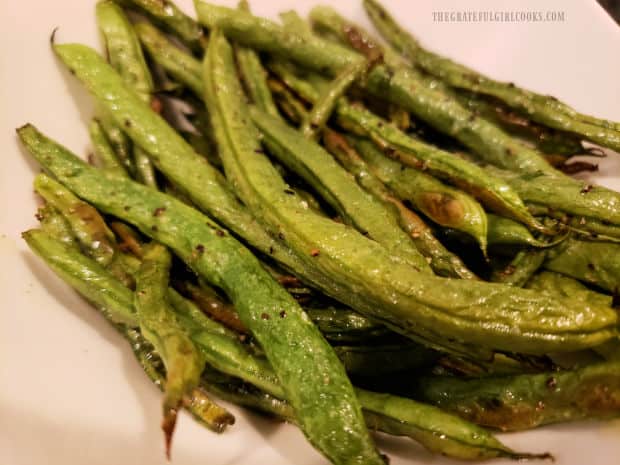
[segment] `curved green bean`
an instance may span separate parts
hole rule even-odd
[[[172,258],[167,249],[160,244],[153,243],[145,248],[141,266],[136,275],[136,287],[134,303],[141,333],[153,346],[160,356],[166,369],[164,392],[162,429],[166,440],[166,454],[170,458],[170,448],[178,411],[184,398],[197,386],[205,361],[195,344],[177,320],[168,300],[168,288],[169,274]]]
[[[546,96],[522,89],[513,84],[496,81],[469,68],[425,49],[407,32],[401,28],[380,4],[374,0],[364,0],[364,7],[374,25],[393,46],[406,56],[417,66],[452,86],[495,97],[535,121],[560,130],[577,134],[593,142],[620,151],[620,123],[605,122],[586,115],[581,115],[567,105],[550,96]]]
[[[620,364],[617,360],[589,365],[569,371],[557,371],[546,373],[487,377],[479,379],[459,379],[455,377],[435,378],[423,378],[416,381],[415,393],[416,397],[433,404],[446,411],[454,413],[474,423],[507,431],[527,429],[550,423],[570,421],[586,418],[608,418],[620,414]]]
[[[362,61],[351,64],[343,69],[336,77],[321,93],[303,123],[301,130],[304,135],[309,138],[314,138],[316,130],[321,130],[330,117],[336,106],[338,100],[346,93],[350,86],[362,77],[368,70],[372,66],[370,62]]]
[[[351,105],[342,104],[337,107],[338,120],[342,125],[360,130],[382,146],[387,154],[405,164],[419,170],[426,171],[459,187],[479,200],[492,210],[521,222],[534,229],[541,230],[545,229],[529,212],[517,194],[502,180],[492,175],[479,166],[436,148],[421,141],[408,136],[397,128],[368,111]]]
[[[298,199],[286,192],[287,186],[261,149],[256,130],[244,116],[248,111],[242,100],[227,42],[219,37],[207,55],[206,68],[208,106],[214,116],[216,137],[225,163],[234,169],[239,194],[258,218],[279,235],[280,240],[292,248],[307,267],[330,279],[320,287],[328,293],[334,293],[334,286],[349,290],[348,295],[339,292],[339,299],[359,311],[388,324],[393,329],[432,346],[459,348],[471,356],[477,349],[464,343],[475,344],[482,349],[491,346],[529,353],[542,353],[552,350],[599,343],[614,335],[617,316],[610,309],[590,307],[586,312],[590,317],[583,319],[585,307],[568,315],[562,302],[525,290],[479,282],[438,278],[416,272],[410,267],[394,261],[383,247],[347,226],[336,223],[314,213]]]
[[[620,244],[603,242],[582,241],[570,238],[557,246],[548,250],[547,259],[543,265],[545,269],[563,274],[599,287],[611,293],[616,293],[620,288]]]
[[[31,230],[23,233],[23,237],[32,251],[44,260],[57,275],[98,308],[101,312],[129,341],[133,351],[149,378],[161,389],[164,381],[161,371],[159,356],[152,347],[135,328],[138,324],[133,303],[133,293],[98,263],[43,231]],[[213,431],[221,432],[229,425],[234,423],[234,416],[208,398],[203,392],[195,389],[189,395],[185,407],[203,424]]]
[[[353,174],[359,184],[378,199],[390,210],[396,215],[400,225],[410,236],[417,249],[430,261],[430,266],[436,274],[443,276],[467,279],[476,279],[475,275],[465,266],[458,256],[450,252],[433,236],[432,232],[422,219],[409,209],[387,189],[380,179],[376,177],[367,164],[342,136],[334,131],[325,129],[323,139],[326,147],[345,169]]]
[[[346,171],[335,161],[333,157],[314,142],[306,140],[302,134],[279,120],[272,117],[252,107],[249,110],[250,117],[263,136],[263,142],[275,157],[311,185],[340,215],[345,221],[351,224],[364,234],[381,244],[399,261],[409,264],[417,270],[432,272],[424,257],[419,253],[411,239],[399,226],[397,217],[378,200],[370,194],[364,191]]]
[[[109,265],[114,258],[115,250],[114,244],[115,240],[114,235],[97,211],[89,204],[81,200],[61,184],[48,176],[42,174],[35,177],[35,190],[40,195],[52,206],[62,212],[83,249],[98,262],[104,266]]]
[[[508,457],[514,459],[541,458],[552,458],[549,453],[537,454],[518,453],[509,449],[482,428],[475,428],[470,424],[464,423],[452,416],[430,406],[416,402],[411,399],[357,389],[357,395],[364,404],[366,413],[366,421],[370,424],[369,428],[397,435],[408,436],[420,442],[429,450],[462,459],[486,459],[496,457]]]
[[[359,154],[368,165],[371,171],[400,198],[411,202],[414,208],[421,212],[437,224],[464,232],[474,238],[480,244],[482,251],[486,249],[488,230],[488,221],[487,216],[482,207],[475,199],[460,190],[450,187],[433,177],[421,171],[407,167],[385,156],[372,142],[359,138],[352,138],[353,143]]]
[[[364,425],[360,408],[348,379],[336,355],[291,296],[273,280],[251,253],[218,225],[196,210],[164,194],[124,179],[108,176],[87,165],[63,148],[45,138],[29,125],[19,131],[21,139],[43,165],[83,198],[91,202],[102,210],[134,225],[145,234],[168,246],[195,271],[230,297],[242,320],[263,348],[305,432],[313,443],[337,463],[343,463],[352,456],[370,463],[382,463]],[[325,435],[326,430],[338,432],[333,435]],[[336,417],[324,413],[337,412]]]

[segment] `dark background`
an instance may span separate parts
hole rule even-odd
[[[620,0],[597,0],[608,12],[615,20],[616,22],[620,24]]]

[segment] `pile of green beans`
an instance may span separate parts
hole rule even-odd
[[[210,395],[293,422],[316,449],[335,465],[386,464],[370,432],[408,437],[433,452],[464,460],[550,458],[551,454],[513,451],[486,429],[519,430],[562,421],[620,415],[620,349],[617,306],[620,278],[620,193],[571,178],[567,173],[588,167],[566,161],[585,152],[584,140],[617,150],[620,146],[620,124],[581,114],[560,101],[493,80],[422,48],[375,0],[362,3],[387,45],[328,7],[315,7],[308,22],[292,11],[281,13],[282,25],[253,15],[245,0],[235,10],[196,0],[197,21],[167,0],[101,0],[95,10],[107,58],[81,44],[52,44],[53,52],[95,99],[97,113],[88,126],[93,154],[90,165],[28,123],[17,129],[19,140],[45,171],[34,179],[35,190],[44,202],[36,214],[41,227],[22,233],[27,245],[62,279],[84,297],[128,340],[141,367],[162,393],[162,427],[168,456],[179,409],[185,408],[208,429],[221,434],[235,418]],[[184,102],[191,128],[178,124],[183,115],[163,110],[160,89]]]

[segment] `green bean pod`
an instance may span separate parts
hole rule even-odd
[[[617,316],[608,308],[584,308],[568,314],[562,302],[525,290],[473,281],[444,279],[416,272],[409,266],[394,261],[383,247],[349,227],[329,220],[314,213],[297,198],[287,193],[287,186],[261,149],[256,129],[245,116],[248,112],[243,100],[226,40],[219,37],[212,45],[205,61],[207,83],[208,106],[214,115],[215,132],[227,172],[232,172],[240,196],[257,217],[296,253],[306,268],[315,270],[324,279],[319,287],[359,311],[385,323],[395,330],[432,346],[458,348],[471,356],[481,348],[503,346],[506,350],[533,353],[547,352],[551,347],[566,351],[571,345],[596,344],[614,336]],[[584,311],[589,315],[585,320]]]
[[[119,73],[123,78],[128,86],[134,89],[143,99],[150,101],[153,86],[153,80],[141,50],[140,43],[133,30],[131,23],[122,10],[115,2],[107,0],[97,3],[96,10],[97,22],[102,34],[110,63]]]
[[[552,247],[564,240],[567,236],[561,236],[553,241],[548,242],[536,239],[528,229],[521,224],[510,219],[499,216],[493,214],[487,213],[488,228],[487,235],[487,240],[490,245],[510,245],[543,248]]]
[[[329,85],[323,90],[303,123],[301,130],[305,136],[311,138],[315,136],[315,132],[322,129],[334,110],[338,101],[348,90],[353,84],[367,73],[368,69],[372,66],[370,62],[361,61],[352,64],[343,69]]]
[[[620,415],[620,363],[618,360],[589,365],[569,371],[489,377],[479,379],[437,378],[423,378],[416,381],[415,396],[440,408],[445,411],[454,413],[467,420],[483,426],[497,428],[504,431],[523,430],[550,423],[572,421],[587,418],[607,418]]]
[[[139,11],[146,14],[150,19],[172,32],[187,46],[197,53],[201,53],[206,45],[206,38],[201,27],[195,20],[184,13],[172,2],[168,0],[117,0],[123,5],[130,8],[135,8]]]
[[[519,251],[507,266],[493,272],[490,281],[519,287],[523,287],[534,274],[538,271],[545,261],[547,254],[547,249],[530,248]]]
[[[89,125],[89,134],[95,158],[99,167],[122,176],[129,176],[125,168],[118,158],[115,152],[107,138],[101,124],[94,118]]]
[[[399,226],[397,217],[373,196],[362,189],[355,181],[334,159],[331,155],[314,142],[306,140],[302,134],[279,120],[250,107],[250,116],[257,128],[261,131],[265,145],[277,159],[308,182],[340,215],[345,221],[354,226],[361,232],[384,246],[393,256],[418,270],[432,272],[424,257],[418,252],[410,238]]]
[[[141,49],[139,41],[131,24],[121,8],[115,3],[111,1],[102,1],[96,5],[97,21],[105,42],[107,53],[111,64],[119,73],[127,85],[131,88],[146,102],[150,104],[154,86],[152,78]],[[157,189],[157,183],[153,166],[146,153],[139,147],[133,146],[133,152],[134,164],[136,177],[143,183]]]
[[[141,333],[153,346],[160,356],[166,369],[166,376],[164,389],[162,429],[166,440],[166,454],[170,458],[170,448],[178,411],[184,398],[197,386],[205,361],[199,350],[176,318],[168,300],[168,291],[169,271],[172,259],[171,255],[163,245],[154,243],[145,248],[142,265],[136,274],[136,290],[134,298],[134,306],[136,310]]]
[[[38,208],[36,216],[40,223],[41,230],[43,231],[52,237],[71,247],[79,248],[79,244],[75,235],[69,223],[60,212],[60,211],[47,202],[44,206]]]
[[[258,55],[254,50],[239,46],[235,46],[235,53],[240,73],[251,100],[263,111],[275,117],[280,117],[280,114],[276,107],[270,90],[267,84],[267,74]],[[249,6],[247,0],[241,0],[238,7],[240,10],[249,12]]]
[[[590,219],[611,225],[620,227],[620,197],[618,193],[606,188],[589,184],[585,182],[566,177],[551,176],[540,173],[529,175],[522,175],[504,170],[487,167],[488,172],[505,180],[518,195],[526,202],[548,207],[556,212],[561,212],[578,217],[579,224],[584,230],[588,229]],[[585,218],[582,223],[581,217]]]
[[[20,137],[42,164],[78,194],[102,210],[134,225],[144,233],[169,247],[201,276],[224,291],[231,299],[242,320],[263,348],[305,432],[312,442],[337,463],[344,463],[351,455],[369,463],[382,463],[364,425],[361,410],[342,366],[333,351],[291,296],[273,280],[251,253],[218,225],[194,209],[166,195],[128,180],[110,176],[86,165],[69,152],[40,135],[32,126],[20,129]],[[336,433],[325,436],[325,430]]]
[[[456,185],[479,200],[492,210],[521,222],[537,230],[545,229],[535,218],[530,215],[522,201],[514,191],[502,180],[487,173],[483,168],[408,136],[397,128],[366,110],[350,105],[343,104],[338,106],[337,113],[340,123],[347,127],[353,127],[362,131],[384,147],[387,154],[405,164],[419,170],[427,171],[433,175]]]
[[[473,460],[487,459],[495,457],[506,457],[514,459],[551,458],[551,454],[529,454],[518,453],[509,449],[482,428],[477,428],[431,406],[419,403],[409,399],[357,389],[357,395],[365,405],[366,419],[370,428],[396,435],[408,436],[420,442],[429,450],[462,459]]]
[[[587,283],[592,284],[611,293],[617,292],[620,287],[620,245],[614,243],[583,241],[571,238],[554,248],[548,250],[547,259],[543,265],[545,269],[566,275]]]
[[[395,197],[374,173],[361,157],[341,135],[331,130],[324,130],[323,140],[327,148],[343,167],[353,174],[360,185],[379,200],[396,215],[400,225],[410,236],[417,249],[430,261],[430,266],[436,274],[443,276],[467,279],[476,279],[475,275],[465,266],[458,256],[450,252],[433,236],[432,232],[422,219],[404,205],[401,200]]]
[[[548,271],[541,271],[533,276],[526,284],[525,287],[541,291],[559,295],[562,297],[585,301],[595,302],[599,305],[612,305],[612,296],[599,293],[592,290],[577,280],[559,273]]]
[[[203,89],[202,81],[200,77],[201,66],[200,61],[174,44],[160,30],[148,23],[144,22],[138,22],[133,26],[141,43],[145,48],[149,56],[158,64],[174,79],[187,87],[194,92],[196,96],[202,97]]]
[[[408,399],[356,389],[356,393],[363,403],[365,420],[371,428],[393,434],[408,436],[430,449],[458,458],[505,456],[516,458],[530,456],[511,451],[496,440],[487,432],[432,407]],[[296,417],[288,402],[273,396],[272,392],[282,394],[281,390],[269,365],[255,365],[261,368],[253,376],[251,369],[239,372],[244,380],[274,380],[272,386],[264,382],[265,392],[236,382],[230,383],[230,378],[206,369],[201,387],[193,390],[186,406],[211,428],[220,431],[234,420],[229,414],[211,403],[204,395],[203,388],[211,391],[223,399],[272,413],[296,423]],[[135,314],[132,307],[131,291],[121,285],[111,277],[105,287],[92,287],[92,282],[105,282],[106,271],[91,260],[68,248],[38,231],[29,231],[23,235],[33,250],[43,258],[57,272],[61,270],[60,275],[96,304],[101,304],[102,295],[108,289],[108,297],[115,298],[112,308],[116,309],[116,315],[123,314],[135,325]],[[150,377],[161,385],[163,379],[158,355],[136,330],[119,327],[132,344],[132,349]],[[247,354],[241,366],[250,367],[247,363],[253,356]],[[168,295],[175,304],[174,292]],[[87,274],[81,274],[80,270],[88,270]],[[195,326],[196,322],[192,321],[189,327]],[[69,273],[65,265],[71,265]],[[111,319],[115,324],[119,320]],[[84,260],[83,264],[74,266]]]
[[[581,115],[567,105],[560,102],[553,97],[539,94],[517,87],[512,83],[499,82],[451,60],[424,49],[411,35],[401,28],[375,0],[364,0],[364,7],[374,25],[391,44],[423,70],[441,79],[451,86],[495,97],[535,121],[556,129],[577,134],[593,142],[616,150],[620,149],[620,123],[605,122],[586,115]]]
[[[482,207],[475,199],[460,190],[450,187],[433,177],[421,171],[404,166],[397,162],[388,158],[370,141],[359,138],[351,139],[359,154],[368,165],[372,173],[376,176],[400,198],[411,202],[414,208],[421,212],[434,222],[442,226],[458,230],[470,235],[480,244],[482,251],[486,249],[488,226],[487,216]]]
[[[107,266],[112,262],[115,252],[114,235],[97,211],[89,204],[81,200],[61,184],[43,173],[35,178],[35,190],[52,206],[61,212],[69,224],[81,246],[87,253],[103,266]]]
[[[158,169],[178,187],[193,203],[260,250],[282,263],[288,268],[301,269],[297,260],[288,249],[275,240],[261,227],[238,200],[228,184],[219,171],[212,167],[202,156],[198,155],[184,139],[130,89],[126,87],[121,77],[90,48],[77,44],[55,46],[55,51],[95,97],[100,105],[106,109],[117,124],[123,127],[136,143],[148,153]]]
[[[133,293],[95,261],[83,255],[76,249],[66,245],[43,231],[31,230],[23,233],[23,237],[32,251],[42,258],[55,273],[88,300],[127,338],[136,357],[151,380],[162,390],[164,378],[161,372],[161,362],[157,353],[153,351],[152,347],[135,328],[137,323],[133,302]],[[195,389],[188,396],[185,406],[196,419],[213,431],[221,432],[229,425],[234,423],[234,417],[223,408],[216,404],[202,392]]]

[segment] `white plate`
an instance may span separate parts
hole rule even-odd
[[[4,38],[0,43],[0,138],[3,151],[0,164],[0,463],[6,465],[165,464],[162,435],[159,428],[160,394],[140,371],[127,344],[105,321],[30,254],[19,237],[20,232],[34,225],[35,200],[30,184],[38,168],[17,144],[13,129],[29,121],[79,154],[86,155],[88,143],[85,125],[92,113],[92,104],[78,83],[53,59],[48,40],[53,27],[60,26],[57,41],[78,41],[98,47],[93,1],[57,0],[50,2],[27,0],[17,2],[0,1],[0,19]],[[384,0],[391,11],[427,45],[494,76],[558,96],[582,111],[620,121],[620,34],[618,28],[594,1],[444,1]],[[172,464],[322,464],[326,461],[309,446],[295,427],[275,423],[233,407],[238,423],[223,435],[215,436],[184,415],[180,419],[174,441]],[[554,452],[560,465],[608,465],[620,462],[620,422],[592,422],[542,428],[532,432],[500,436],[510,445],[521,450]],[[433,23],[432,11],[460,10],[515,10],[564,11],[564,23]],[[391,456],[393,464],[457,463],[429,454],[409,441],[380,437],[379,447]],[[262,0],[252,2],[255,13],[272,16],[284,9],[295,8],[305,14],[316,0]],[[620,163],[616,157],[605,161],[597,181],[620,189]],[[359,1],[342,0],[333,6],[367,26]],[[188,11],[193,11],[190,0],[178,2]]]

